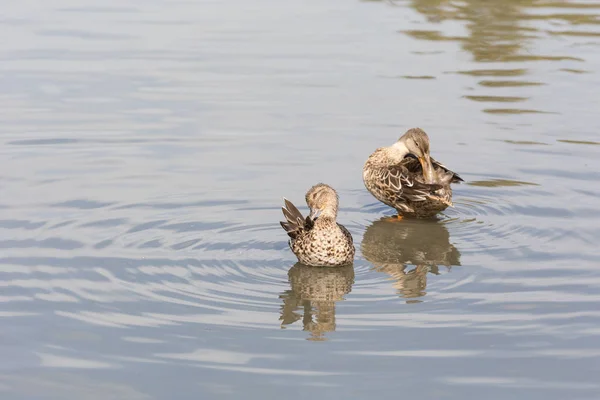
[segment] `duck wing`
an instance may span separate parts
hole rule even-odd
[[[282,207],[282,211],[287,221],[285,222],[280,221],[281,226],[285,230],[289,237],[295,238],[303,231],[312,229],[314,225],[314,221],[307,215],[306,219],[292,202],[284,198],[285,207]]]
[[[457,183],[464,182],[464,180],[458,174],[451,170],[446,167],[446,166],[430,157],[432,163],[434,167],[434,169],[441,169],[451,176],[449,180],[451,184],[452,183]]]
[[[414,202],[423,201],[429,198],[437,190],[442,188],[442,185],[436,184],[428,184],[416,179],[418,173],[413,172],[406,166],[401,163],[394,165],[379,168],[377,172],[379,176],[377,180],[378,189],[386,193],[386,197],[394,200],[395,203],[403,203],[407,200]]]
[[[452,183],[459,183],[464,181],[458,174],[450,170],[446,166],[432,158],[430,158],[435,171],[438,178],[438,182],[444,185]],[[406,167],[409,172],[413,174],[420,179],[422,175],[422,167],[420,163],[417,158],[410,156],[406,156],[400,164]]]

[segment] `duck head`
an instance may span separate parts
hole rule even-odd
[[[308,190],[305,197],[307,204],[311,211],[310,214],[310,218],[314,220],[319,216],[328,217],[335,219],[337,216],[339,200],[337,192],[331,186],[321,183],[315,185]]]
[[[406,148],[406,152],[411,154],[417,158],[422,166],[423,174],[426,183],[433,183],[434,179],[434,172],[432,163],[430,157],[430,145],[428,136],[421,128],[411,128],[404,135],[400,137],[396,145],[398,145]]]

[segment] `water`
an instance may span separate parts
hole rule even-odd
[[[600,270],[599,143],[600,2],[588,1],[311,1],[98,1],[52,0],[7,3],[0,19],[0,142],[0,321],[0,391],[3,399],[45,399],[358,398],[491,399],[596,399],[600,397]],[[454,191],[455,206],[434,222],[387,223],[380,219],[393,213],[365,191],[361,178],[362,165],[374,148],[391,143],[413,125],[426,129],[432,140],[432,154],[467,180]],[[304,191],[321,180],[337,188],[342,202],[339,220],[353,232],[358,254],[353,268],[323,271],[297,265],[279,225],[283,195],[305,210]]]

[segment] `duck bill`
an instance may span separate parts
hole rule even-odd
[[[423,176],[426,183],[432,184],[434,181],[434,172],[432,163],[429,155],[426,155],[418,158],[423,170]]]
[[[320,215],[321,211],[322,210],[316,209],[311,209],[309,216],[310,219],[312,220],[316,220],[316,218]]]

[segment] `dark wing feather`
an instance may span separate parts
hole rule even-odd
[[[284,198],[285,206],[286,207],[282,207],[282,211],[286,219],[286,222],[280,222],[282,227],[291,238],[295,238],[304,230],[310,230],[314,226],[314,222],[308,215],[305,219],[295,205],[288,200]]]
[[[440,182],[444,184],[453,183],[458,183],[464,181],[458,174],[454,172],[449,169],[444,165],[432,158],[431,159],[432,164]],[[405,166],[410,172],[420,177],[422,173],[422,167],[418,159],[411,155],[405,157],[401,163],[401,165]]]
[[[284,212],[285,215],[286,213],[286,219],[290,214],[291,219],[294,220],[300,221],[304,219],[304,218],[301,213],[293,203],[288,200],[284,198],[285,208],[282,208]]]
[[[415,175],[422,175],[422,167],[420,163],[417,158],[409,154],[400,162],[400,165],[404,166],[411,173]]]
[[[290,211],[284,207],[282,207],[282,211],[287,221],[292,224],[299,224],[303,220],[303,216],[301,215],[297,215],[291,211]]]
[[[456,173],[447,168],[446,166],[437,161],[432,158],[430,158],[432,163],[434,166],[434,168],[439,168],[443,169],[446,173],[452,174],[451,181],[449,182],[453,183],[457,183],[465,181]]]

